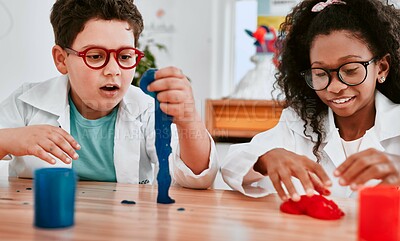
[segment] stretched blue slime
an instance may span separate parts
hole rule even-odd
[[[159,170],[157,175],[158,189],[157,203],[168,204],[176,202],[168,194],[171,183],[171,175],[170,177],[168,158],[171,152],[170,142],[171,140],[171,131],[172,117],[164,113],[160,108],[160,104],[156,97],[156,92],[148,92],[147,87],[153,80],[154,82],[156,69],[148,69],[142,76],[140,83],[140,87],[142,91],[154,98],[155,102],[155,131],[156,135],[155,142],[156,151],[159,163]]]

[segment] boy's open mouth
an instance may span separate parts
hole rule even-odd
[[[108,85],[104,86],[100,88],[101,90],[110,91],[118,90],[120,88],[116,85]]]

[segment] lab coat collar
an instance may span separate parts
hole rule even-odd
[[[150,114],[144,115],[144,111],[150,113],[154,110],[154,99],[145,94],[138,88],[134,86],[130,86],[126,94],[120,103],[116,124],[116,132],[114,138],[114,163],[117,176],[117,181],[123,183],[139,183],[140,138],[144,138],[141,133],[140,127],[143,125],[142,121],[147,123],[147,119],[142,119],[141,115],[148,117]],[[58,116],[58,122],[61,127],[68,132],[70,132],[70,118],[69,111],[68,94],[70,87],[67,76],[62,76],[39,83],[27,91],[19,97],[20,100],[36,108]]]
[[[400,124],[399,120],[400,116],[400,105],[394,103],[381,93],[378,91],[376,91],[376,103],[375,101],[376,109],[376,114],[375,125],[374,129],[380,141],[386,140],[400,135]]]
[[[394,103],[377,90],[375,96],[375,104],[376,110],[375,125],[364,134],[359,150],[361,151],[372,148],[382,151],[386,151],[380,142],[400,135],[400,123],[397,121],[400,117],[400,105]],[[339,132],[335,125],[332,109],[329,109],[327,121],[327,135],[323,143],[326,143],[324,150],[337,168],[346,158],[343,148],[337,148],[342,146]]]
[[[20,100],[34,107],[45,111],[55,115],[59,116],[63,115],[66,106],[68,106],[68,93],[70,88],[68,78],[67,76],[58,76],[60,77],[53,78],[43,82],[39,83],[27,91],[19,97]]]
[[[66,74],[37,84],[19,97],[20,100],[34,107],[45,111],[60,117],[64,116],[70,111],[66,111],[66,107],[69,110],[68,95],[70,87],[68,77]],[[142,92],[139,88],[132,86],[130,87],[120,104],[120,113],[122,117],[126,117],[131,120],[136,118],[146,110],[152,106],[151,98]]]
[[[141,132],[140,129],[143,124],[150,121],[150,117],[155,116],[150,112],[154,112],[154,99],[144,93],[138,88],[134,86],[130,86],[130,88],[119,105],[119,113],[116,125],[120,127],[114,139],[114,161],[117,178],[118,183],[139,183],[140,151],[140,139],[145,138]],[[147,111],[147,115],[143,113]],[[130,150],[129,153],[125,150]],[[140,114],[143,116],[139,118]]]
[[[381,143],[381,142],[396,136],[400,136],[400,122],[398,121],[400,118],[400,105],[394,103],[377,90],[375,93],[375,99],[376,115],[374,127],[367,131],[364,136],[360,147],[360,151],[370,148],[374,148],[381,151],[385,151]],[[346,158],[343,148],[339,148],[342,144],[338,130],[335,125],[333,113],[331,109],[328,109],[328,114],[324,122],[326,132],[326,136],[322,143],[326,147],[322,148],[336,166],[340,165]],[[304,135],[304,122],[294,111],[290,111],[292,115],[288,115],[287,120],[290,129],[307,139],[311,138]],[[311,133],[312,140],[317,140],[317,136],[315,133]]]

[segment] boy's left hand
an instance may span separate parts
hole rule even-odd
[[[182,124],[186,121],[190,121],[195,119],[197,114],[195,107],[195,103],[194,99],[191,85],[187,77],[183,74],[181,70],[175,67],[167,67],[158,70],[155,74],[155,81],[148,86],[148,90],[152,92],[158,92],[157,97],[160,103],[160,107],[163,112],[173,117],[174,123],[178,125]]]
[[[357,190],[359,186],[364,184],[371,179],[375,179],[382,180],[382,184],[400,185],[400,175],[399,171],[400,161],[400,156],[388,154],[371,148],[352,155],[349,157],[335,170],[334,175],[340,177],[339,182],[340,185],[350,185],[352,190]]]

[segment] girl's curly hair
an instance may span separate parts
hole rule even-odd
[[[285,97],[287,107],[294,109],[304,122],[304,134],[315,143],[313,152],[317,159],[321,159],[319,148],[326,134],[323,128],[323,120],[327,115],[328,107],[320,100],[315,91],[308,87],[305,81],[300,74],[301,71],[311,68],[309,55],[311,44],[317,35],[327,35],[333,31],[346,30],[365,43],[376,58],[380,59],[389,52],[391,68],[386,81],[382,84],[377,85],[377,89],[392,101],[400,104],[400,11],[393,6],[376,0],[341,0],[347,4],[333,4],[318,12],[311,12],[312,7],[322,0],[304,0],[296,6],[281,25],[277,43],[279,50],[277,56],[280,62],[276,76],[276,84],[282,91]],[[314,132],[317,136],[317,140],[311,136]]]

